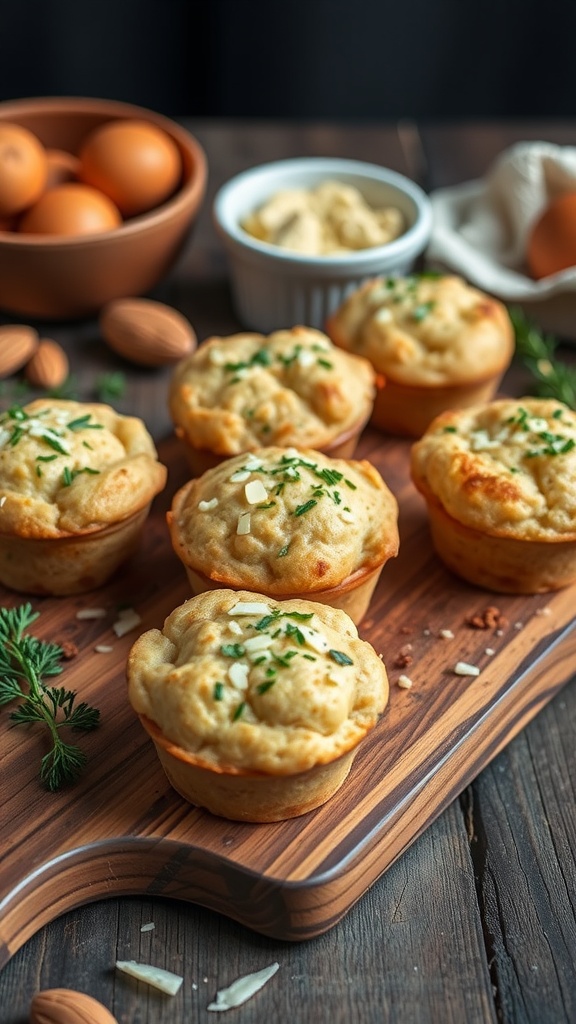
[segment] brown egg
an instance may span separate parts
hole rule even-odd
[[[118,227],[123,221],[117,208],[107,196],[95,189],[80,183],[71,182],[60,185],[46,191],[34,205],[23,216],[19,225],[19,231],[25,233],[71,236],[87,235],[105,232]]]
[[[182,168],[180,152],[173,140],[163,130],[148,122],[130,119],[107,122],[90,133],[80,150],[80,180],[100,189],[112,199],[124,216],[133,216],[147,211],[159,205],[171,195],[179,184]]]
[[[19,125],[9,122],[0,122],[0,218],[10,217],[22,211],[36,201],[43,191],[47,174],[47,163],[46,154],[43,146],[33,133]]]
[[[576,265],[576,192],[570,192],[559,196],[550,202],[533,226],[529,236],[527,248],[527,262],[530,273],[537,280]]]
[[[47,178],[45,187],[50,188],[67,182],[78,180],[80,163],[78,157],[64,150],[47,148],[46,152],[47,160]]]

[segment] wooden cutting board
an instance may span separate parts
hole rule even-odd
[[[171,549],[164,516],[172,495],[187,476],[184,460],[172,439],[161,446],[161,457],[170,468],[168,487],[153,509],[140,551],[114,582],[92,594],[63,599],[32,599],[40,617],[33,628],[41,638],[74,644],[79,649],[57,681],[101,709],[102,725],[77,740],[88,755],[88,769],[79,783],[57,794],[46,793],[39,782],[38,764],[45,750],[42,729],[9,726],[9,705],[0,710],[2,793],[0,883],[0,967],[39,928],[66,910],[110,895],[147,894],[193,901],[224,914],[265,935],[288,940],[304,940],[331,928],[404,850],[568,680],[576,665],[576,588],[546,596],[514,597],[493,595],[456,580],[438,561],[431,546],[424,504],[408,480],[408,444],[367,431],[357,454],[373,461],[399,500],[401,546],[398,558],[386,565],[361,633],[383,656],[391,681],[390,705],[361,750],[347,781],[332,802],[300,818],[271,825],[249,825],[216,818],[183,802],[167,783],[151,746],[126,698],[125,661],[137,631],[117,640],[111,628],[120,605],[129,604],[143,617],[138,632],[161,624],[168,613],[190,595],[184,572]],[[467,622],[490,606],[497,606],[502,617],[498,628],[476,629]],[[79,609],[97,606],[108,610],[105,620],[77,620]],[[452,669],[459,660],[480,666],[479,677],[457,676]],[[22,596],[2,591],[3,604],[21,604]],[[413,679],[411,690],[396,685],[402,673]],[[111,653],[96,653],[97,644],[113,645]],[[403,653],[412,659],[402,668]]]

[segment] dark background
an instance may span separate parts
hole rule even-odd
[[[354,119],[421,119],[565,117],[576,115],[576,3],[572,0],[484,0],[480,5],[463,0],[260,0],[0,0],[0,100],[35,95],[78,95],[107,97],[137,103],[171,116],[229,116],[267,118]]]

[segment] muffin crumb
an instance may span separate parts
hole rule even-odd
[[[397,684],[401,689],[411,689],[413,685],[413,680],[405,675],[403,674],[398,677]]]

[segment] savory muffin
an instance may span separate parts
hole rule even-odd
[[[368,642],[359,639],[355,626],[344,612],[312,602],[293,600],[279,603],[254,592],[221,590],[196,596],[177,608],[166,619],[163,629],[145,632],[131,648],[127,668],[130,701],[152,739],[170,783],[185,799],[218,815],[237,820],[259,822],[274,821],[301,815],[327,801],[344,782],[362,738],[374,727],[387,702],[389,689],[385,665]]]
[[[375,279],[366,283],[350,295],[328,321],[327,332],[336,345],[367,358],[381,377],[382,387],[377,394],[372,419],[373,424],[388,432],[413,437],[420,437],[434,417],[446,409],[467,407],[492,398],[514,353],[514,334],[510,318],[503,304],[473,287],[457,276],[424,274],[400,278]]]
[[[372,411],[375,393],[375,374],[367,359],[338,350],[323,333],[306,327],[277,331],[268,336],[244,333],[225,338],[211,337],[175,369],[169,392],[169,406],[177,435],[182,439],[192,470],[198,474],[228,457],[266,445],[309,447],[343,458],[352,457],[360,434]]]
[[[413,481],[427,502],[433,539],[437,552],[450,569],[471,582],[495,591],[513,593],[539,593],[560,588],[576,580],[576,414],[558,400],[526,398],[496,401],[466,410],[448,412],[438,417],[412,449],[411,464]]]
[[[304,597],[345,609],[356,623],[365,612],[384,563],[398,553],[398,503],[375,468],[369,462],[332,459],[314,450],[271,447],[229,459],[189,482],[176,493],[168,519],[174,550],[184,565],[194,594],[215,587],[255,590],[276,598]]]
[[[154,444],[141,420],[116,413],[110,406],[45,398],[23,406],[14,406],[0,416],[0,582],[14,589],[28,593],[62,595],[82,592],[102,584],[135,548],[152,499],[165,486],[166,470],[158,461]]]

